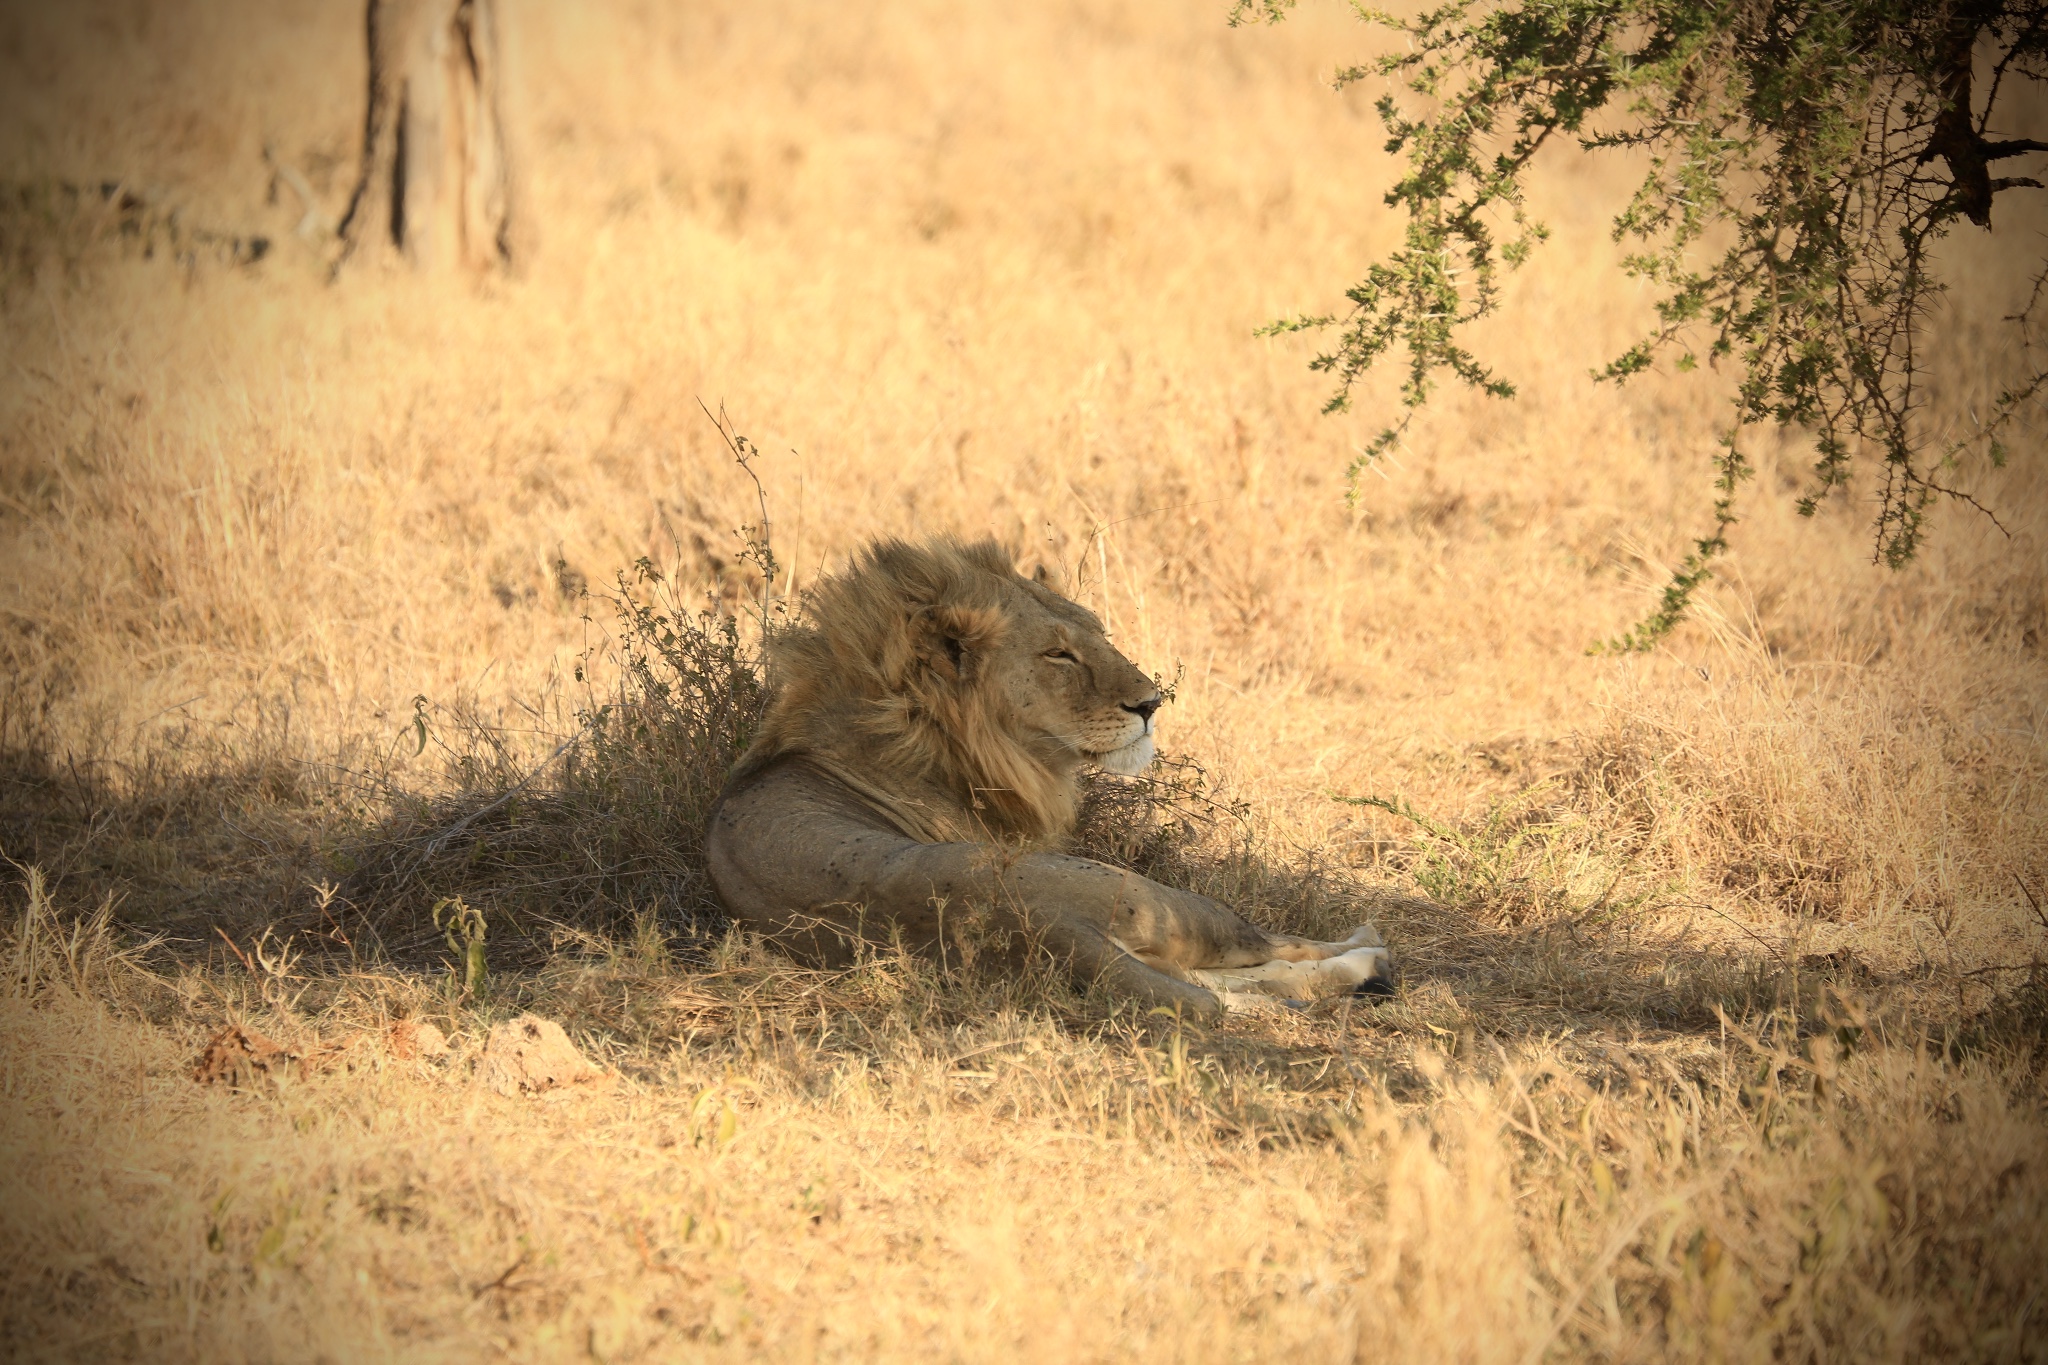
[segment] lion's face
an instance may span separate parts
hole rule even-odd
[[[1162,700],[1157,686],[1111,645],[1095,615],[1035,583],[1015,578],[1009,585],[1010,620],[989,661],[989,681],[1000,688],[1021,737],[1057,766],[1069,766],[1077,760],[1093,761],[1108,771],[1129,775],[1143,770],[1153,758],[1152,719]]]
[[[1153,759],[1152,718],[1161,701],[1159,689],[1111,645],[1093,613],[1016,572],[999,544],[940,540],[921,545],[887,541],[872,547],[844,573],[819,582],[808,596],[808,622],[784,631],[773,648],[775,700],[741,768],[757,767],[778,755],[798,754],[868,796],[918,837],[981,837],[992,830],[1045,838],[1069,828],[1078,802],[1080,770],[1092,762],[1111,772],[1135,774]]]

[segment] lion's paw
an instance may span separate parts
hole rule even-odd
[[[1309,1000],[1328,995],[1363,990],[1366,983],[1391,976],[1390,954],[1384,946],[1360,946],[1327,958],[1305,961],[1276,960],[1250,967],[1191,971],[1192,978],[1222,994],[1240,993],[1292,1000]]]
[[[1331,978],[1342,982],[1349,987],[1358,987],[1369,981],[1383,980],[1391,974],[1391,956],[1389,950],[1381,944],[1358,947],[1317,964]]]
[[[1282,1013],[1297,1007],[1291,1002],[1276,996],[1256,991],[1235,991],[1220,988],[1216,992],[1227,1014],[1265,1014]]]

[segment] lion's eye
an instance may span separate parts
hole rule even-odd
[[[1055,649],[1046,651],[1044,658],[1059,660],[1072,663],[1079,663],[1078,658],[1071,652],[1065,649]]]

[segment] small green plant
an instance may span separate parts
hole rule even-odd
[[[432,920],[435,927],[443,932],[447,944],[461,965],[457,968],[451,965],[451,976],[458,981],[461,996],[479,1001],[487,994],[488,976],[485,946],[486,922],[481,910],[470,905],[460,895],[437,900],[432,909]]]
[[[715,1148],[731,1146],[739,1131],[739,1116],[726,1090],[716,1085],[701,1089],[689,1108],[689,1124],[692,1146]]]

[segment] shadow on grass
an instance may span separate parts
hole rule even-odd
[[[228,964],[263,929],[294,938],[313,970],[372,964],[436,979],[459,965],[467,942],[443,911],[453,901],[473,909],[491,978],[583,972],[590,961],[645,961],[654,941],[672,970],[709,972],[734,951],[704,864],[700,832],[724,769],[745,734],[737,725],[710,743],[618,703],[545,772],[522,771],[482,737],[467,751],[455,790],[421,795],[334,764],[167,754],[125,768],[16,746],[0,750],[0,850],[18,865],[42,869],[55,901],[81,911],[111,898],[117,920],[183,962]],[[1880,1003],[1893,985],[1848,957],[1798,960],[1706,950],[1634,912],[1571,910],[1518,920],[1488,901],[1449,904],[1308,859],[1288,863],[1261,855],[1233,816],[1203,799],[1193,769],[1172,765],[1152,780],[1099,779],[1086,807],[1074,850],[1227,901],[1261,924],[1328,937],[1370,920],[1393,944],[1403,987],[1393,1004],[1356,1007],[1354,1021],[1449,1046],[1578,1030],[1718,1036],[1722,1018],[1750,1019],[1788,1006],[1815,1018],[1829,994]],[[935,975],[924,1017],[948,1029],[990,1009],[1041,1009],[1084,1031],[1115,1011],[1044,979],[1009,984],[954,972]],[[752,995],[763,1008],[786,990],[814,1004],[832,974],[765,970],[756,952]],[[2039,1010],[2009,993],[1975,1026],[2024,1022]],[[1267,1045],[1235,1028],[1216,1038],[1217,1054],[1252,1060]]]
[[[300,928],[315,885],[327,872],[322,850],[355,822],[327,781],[305,765],[264,758],[236,761],[165,750],[132,764],[118,764],[16,743],[0,746],[0,852],[20,868],[40,868],[57,902],[82,909],[111,899],[120,923],[159,938],[183,956],[198,952],[216,925],[233,933],[273,922]]]
[[[293,760],[255,734],[242,752],[174,747],[130,765],[77,761],[21,736],[0,749],[0,849],[19,865],[40,867],[56,902],[81,910],[111,899],[117,919],[184,962],[248,967],[247,944],[264,932],[293,939],[308,971],[379,969],[431,980],[452,1002],[545,997],[565,980],[612,981],[622,997],[652,971],[675,1000],[691,996],[686,977],[738,981],[757,1027],[786,1016],[789,1030],[857,1030],[864,991],[747,948],[746,968],[706,871],[701,832],[727,772],[750,738],[766,700],[755,656],[728,615],[684,611],[621,580],[616,688],[582,708],[562,741],[537,759],[469,711],[439,713],[432,733],[446,760],[439,791],[410,790],[379,765],[347,752],[325,765]],[[1405,983],[1390,1004],[1342,1006],[1343,1029],[1456,1052],[1496,1041],[1573,1034],[1720,1036],[1726,1019],[1819,1018],[1830,998],[1882,1003],[1889,987],[1854,960],[1794,960],[1779,952],[1707,951],[1659,911],[1671,894],[1605,845],[1599,822],[1529,789],[1467,827],[1448,827],[1397,802],[1365,801],[1421,829],[1391,870],[1427,895],[1304,855],[1275,857],[1193,763],[1168,760],[1141,779],[1095,778],[1072,850],[1219,899],[1266,926],[1328,939],[1371,921],[1388,937]],[[897,964],[917,979],[917,1027],[956,1031],[991,1013],[1046,1013],[1070,1031],[1128,1027],[1147,1037],[1184,1033],[1173,1021],[1121,1015],[1042,970],[1011,978]],[[1238,1070],[1328,1056],[1333,1006],[1230,1024],[1188,1052]],[[1611,866],[1582,894],[1559,867]],[[596,992],[581,1005],[596,1027],[615,1028]]]

